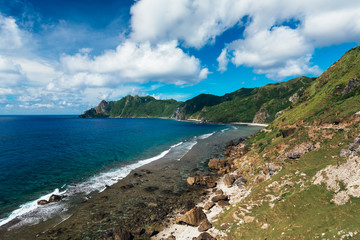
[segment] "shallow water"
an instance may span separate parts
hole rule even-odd
[[[246,125],[235,126],[218,125],[212,126],[200,125],[191,123],[192,127],[203,129],[211,129],[209,133],[202,134],[185,138],[154,157],[119,166],[96,174],[74,185],[66,186],[66,194],[71,193],[72,197],[60,202],[38,207],[35,200],[32,204],[36,209],[16,217],[10,222],[0,227],[0,238],[7,239],[23,239],[23,236],[34,236],[40,232],[44,232],[53,226],[64,231],[61,236],[75,236],[79,238],[86,236],[95,236],[102,237],[109,228],[119,225],[128,228],[150,224],[154,221],[161,223],[164,218],[172,209],[180,206],[190,199],[196,200],[199,196],[196,192],[189,191],[186,182],[186,178],[191,175],[201,174],[206,168],[203,163],[210,157],[221,155],[224,145],[230,140],[237,140],[241,137],[245,137],[257,131],[263,127],[245,126]],[[87,192],[82,189],[90,190],[94,188],[100,190],[104,189],[104,184],[109,182],[116,183],[119,179],[123,179],[119,183],[99,194],[90,194],[91,199],[83,197]],[[98,219],[93,216],[104,216],[108,220]],[[130,189],[122,187],[129,184],[134,185]],[[151,174],[144,174],[143,170],[150,170]],[[131,170],[138,167],[139,168],[128,175]],[[163,120],[167,122],[175,122],[170,120]],[[32,206],[28,202],[25,206]],[[154,204],[158,207],[149,207]],[[149,192],[148,188],[155,190]],[[142,216],[140,222],[138,216]],[[87,223],[85,229],[83,223]],[[133,173],[137,171],[140,175]],[[99,232],[99,228],[104,229]]]
[[[124,177],[133,169],[162,157],[170,153],[174,158],[179,159],[196,143],[198,137],[206,137],[215,132],[226,128],[226,126],[213,124],[200,125],[195,123],[161,119],[79,119],[72,116],[0,116],[0,219],[0,223],[4,224],[13,217],[31,211],[37,207],[36,201],[53,192],[66,191],[67,196],[81,192],[87,194],[95,190],[102,191],[105,185],[109,185]]]

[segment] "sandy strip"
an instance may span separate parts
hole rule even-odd
[[[266,127],[270,124],[253,123],[237,122],[232,122],[228,124],[238,125],[242,125],[255,126]]]

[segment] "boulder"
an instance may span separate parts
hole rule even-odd
[[[168,237],[167,240],[176,240],[176,237],[172,235]]]
[[[49,203],[47,200],[40,200],[36,203],[39,205],[45,205]]]
[[[211,176],[201,175],[200,176],[190,177],[187,178],[187,183],[190,185],[199,185],[209,187],[207,188],[212,188],[216,186],[216,182],[214,177]]]
[[[209,202],[205,204],[204,209],[207,210],[211,209],[215,204],[214,202]]]
[[[188,177],[187,179],[187,183],[191,186],[195,184],[196,180],[195,177]]]
[[[226,174],[224,177],[224,184],[228,187],[232,187],[233,184],[235,180],[235,177],[229,174]]]
[[[200,175],[199,178],[199,185],[204,186],[210,187],[214,187],[215,183],[215,179],[213,177],[209,176]]]
[[[201,207],[195,207],[194,208],[187,212],[176,220],[177,223],[184,223],[193,226],[199,226],[200,223],[205,219],[206,219],[206,216]]]
[[[113,239],[116,240],[129,240],[133,239],[133,237],[131,233],[130,232],[123,229],[119,227],[117,228],[116,228],[113,234]]]
[[[215,193],[217,195],[223,195],[223,191],[220,189],[218,190],[216,190]]]
[[[65,196],[56,195],[54,194],[50,196],[49,201],[50,202],[56,202],[61,201],[64,197]]]
[[[224,195],[216,195],[218,196],[214,196],[212,199],[213,202],[217,202],[221,200],[228,200],[228,196]]]
[[[198,237],[194,237],[193,240],[216,240],[216,238],[212,237],[209,233],[205,232],[201,233]]]
[[[221,167],[220,159],[213,158],[215,159],[210,159],[208,165],[210,169],[212,169],[219,170]]]
[[[220,202],[219,200],[217,204],[221,207],[223,208],[230,205],[228,201],[222,200],[220,200]]]
[[[212,224],[207,220],[209,219],[204,219],[200,224],[198,228],[199,231],[201,232],[206,231],[212,227]]]

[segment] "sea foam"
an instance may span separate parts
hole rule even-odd
[[[160,159],[171,153],[170,158],[179,160],[196,145],[198,139],[205,139],[213,135],[215,132],[204,134],[196,137],[196,136],[187,141],[183,141],[173,145],[168,149],[153,157],[141,160],[131,164],[123,166],[118,169],[114,169],[107,172],[100,173],[77,185],[70,185],[63,191],[56,189],[52,192],[46,195],[42,196],[35,200],[21,205],[18,209],[14,210],[8,217],[0,220],[0,227],[6,227],[8,230],[25,225],[32,225],[48,219],[54,214],[67,211],[66,201],[63,201],[55,203],[51,203],[44,205],[38,205],[37,202],[44,199],[48,200],[52,194],[58,195],[65,194],[70,198],[77,194],[89,194],[92,192],[97,191],[101,192],[105,190],[107,186],[111,186],[128,175],[133,170]],[[16,220],[15,224],[9,223],[14,220]],[[3,226],[7,224],[11,226]]]

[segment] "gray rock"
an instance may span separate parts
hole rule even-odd
[[[346,94],[351,92],[353,90],[359,86],[360,86],[360,80],[356,78],[352,78],[348,83],[348,84],[342,92],[342,95],[346,95]]]
[[[231,187],[233,184],[235,180],[235,177],[229,174],[226,174],[224,177],[224,183],[227,187]]]

